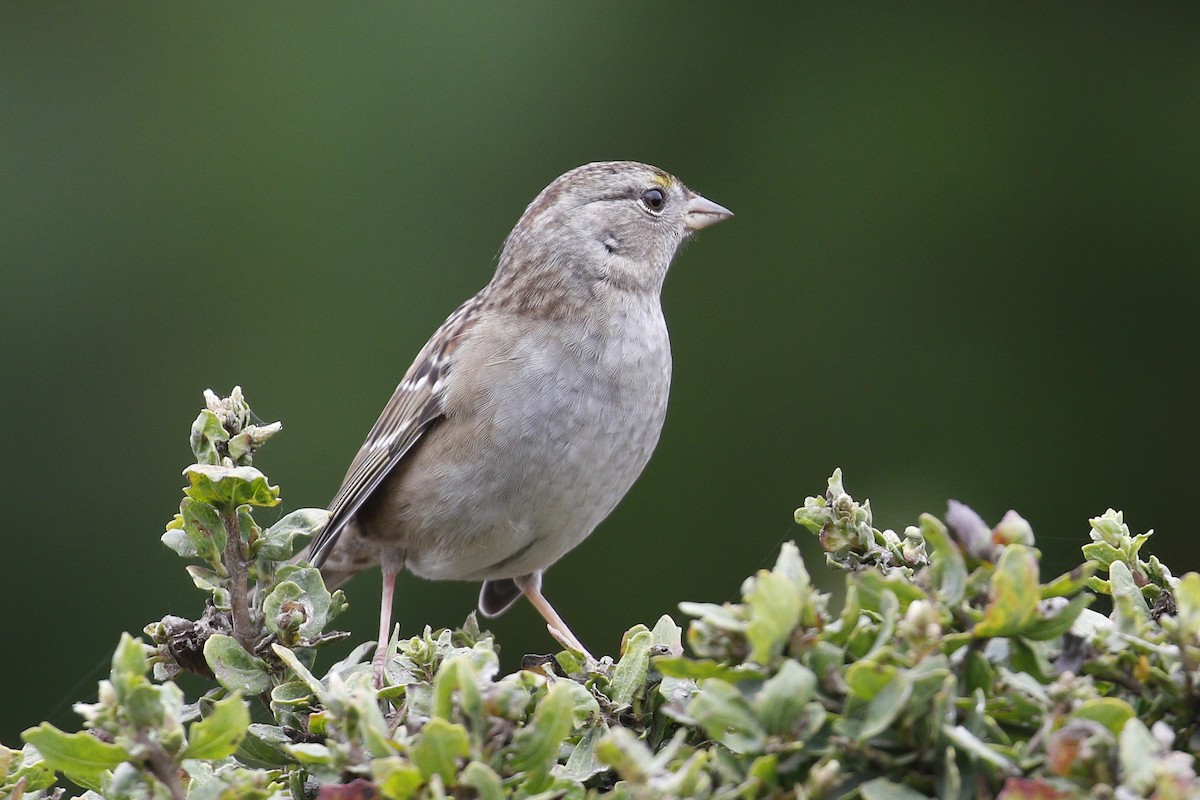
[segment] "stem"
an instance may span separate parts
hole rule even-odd
[[[252,652],[254,636],[250,615],[248,592],[248,579],[246,558],[243,550],[237,508],[233,507],[222,512],[222,519],[226,531],[225,564],[229,579],[230,604],[234,637],[248,652]]]
[[[179,776],[179,767],[171,757],[164,751],[160,745],[150,739],[143,731],[139,731],[136,740],[146,748],[146,762],[152,774],[167,787],[171,794],[173,800],[186,800],[186,792]]]

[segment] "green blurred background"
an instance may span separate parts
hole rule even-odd
[[[202,599],[158,536],[176,508],[201,391],[242,385],[259,415],[286,425],[258,462],[283,489],[285,509],[323,505],[412,356],[447,313],[489,279],[500,243],[529,200],[559,172],[591,160],[625,158],[655,162],[738,215],[703,234],[679,257],[664,293],[677,364],[671,409],[657,455],[628,498],[597,534],[548,574],[546,592],[595,652],[614,652],[626,627],[675,611],[676,601],[733,599],[742,578],[772,561],[782,540],[801,539],[811,568],[833,585],[791,512],[840,465],[852,495],[872,498],[878,525],[898,528],[958,497],[993,522],[1014,506],[1034,524],[1049,574],[1076,564],[1089,517],[1115,505],[1177,572],[1196,568],[1198,221],[1200,217],[1200,7],[1133,4],[689,5],[111,4],[7,3],[0,15],[0,505],[4,510],[0,691],[0,740],[14,745],[21,730],[47,717],[74,730],[70,701],[90,698],[117,637],[167,613],[196,616]],[[476,585],[424,583],[410,576],[401,581],[395,614],[407,632],[460,623],[475,601]],[[552,646],[534,612],[523,604],[493,624],[509,662]],[[378,572],[349,584],[352,613],[340,621],[361,640],[374,635]]]

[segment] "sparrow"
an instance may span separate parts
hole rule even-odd
[[[377,649],[373,661],[377,684],[382,686],[396,577],[404,569],[427,579],[482,581],[478,607],[487,618],[501,614],[523,594],[543,617],[557,642],[595,661],[541,592],[543,572],[586,538],[607,517],[644,469],[658,441],[667,409],[672,360],[660,296],[667,270],[682,243],[694,232],[732,216],[729,210],[695,193],[668,172],[640,162],[615,161],[583,165],[556,178],[528,206],[505,241],[492,281],[452,313],[418,353],[358,451],[329,507],[329,522],[310,544],[306,555],[332,589],[362,570],[381,565],[383,580]]]

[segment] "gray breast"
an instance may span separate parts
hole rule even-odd
[[[436,481],[423,480],[408,508],[406,554],[409,570],[429,578],[475,579],[512,577],[544,569],[582,541],[614,508],[644,468],[658,440],[666,410],[671,367],[668,335],[656,300],[650,307],[639,305],[600,332],[584,322],[567,329],[561,325],[525,321],[496,352],[467,354],[459,366],[477,369],[475,380],[482,387],[457,410],[463,423],[471,422],[479,432],[472,442],[444,443]]]

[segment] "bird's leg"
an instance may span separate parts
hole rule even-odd
[[[536,575],[532,580],[522,582],[521,588],[523,593],[546,621],[549,632],[554,639],[566,648],[581,652],[590,664],[597,661],[572,632],[541,592],[540,582],[540,575]]]
[[[376,688],[382,689],[384,685],[384,669],[388,647],[391,635],[391,622],[394,588],[398,571],[396,567],[387,565],[386,560],[382,567],[383,576],[378,643],[372,662],[374,672]]]

